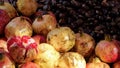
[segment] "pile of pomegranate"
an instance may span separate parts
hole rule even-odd
[[[74,30],[67,26],[60,26],[57,21],[55,14],[51,11],[45,11],[41,10],[37,11],[38,6],[39,6],[36,0],[17,0],[16,3],[16,7],[15,7],[7,1],[1,0],[0,3],[0,68],[119,68],[120,66],[120,41],[113,38],[108,34],[105,34],[105,38],[100,40],[99,42],[95,42],[97,41],[91,35],[87,33],[82,30],[79,30],[78,32],[72,31]]]

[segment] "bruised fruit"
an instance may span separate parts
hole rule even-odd
[[[7,40],[7,47],[10,55],[16,63],[23,63],[34,60],[36,55],[37,55],[38,51],[37,50],[37,45],[35,41],[35,40],[28,36],[21,36],[23,37],[18,36],[14,36],[10,38]]]
[[[41,35],[47,36],[48,33],[52,30],[56,28],[57,22],[55,16],[52,15],[52,13],[50,14],[41,15],[36,18],[35,19],[32,25],[34,32],[38,34],[43,34]]]
[[[6,38],[8,38],[14,36],[20,36],[21,37],[25,35],[30,36],[32,36],[33,30],[32,29],[32,25],[31,27],[30,21],[27,21],[29,20],[25,17],[21,16],[20,17],[16,17],[13,19],[6,25],[5,30],[5,34]]]
[[[97,46],[96,44],[95,52],[98,57],[100,57],[101,60],[107,63],[112,63],[116,61],[117,61],[117,60],[119,57],[119,47],[115,45],[112,41],[104,40],[100,40],[102,41],[98,42]]]
[[[15,68],[15,65],[13,61],[7,53],[7,52],[0,48],[0,68]]]
[[[38,53],[35,60],[34,61],[35,63],[39,65],[40,68],[54,68],[56,66],[57,62],[60,57],[60,53],[56,51],[54,47],[49,44],[45,43],[42,43],[38,45]]]
[[[1,9],[5,10],[8,14],[10,18],[11,19],[17,16],[18,15],[16,10],[9,2],[3,1],[1,0],[0,3],[0,9]]]
[[[26,16],[30,16],[34,13],[36,12],[38,5],[37,7],[37,3],[36,0],[17,0],[16,4],[17,6],[18,11],[24,15]]]
[[[58,27],[60,28],[56,28],[50,31],[47,36],[47,43],[51,44],[57,51],[62,52],[66,52],[73,48],[73,47],[75,44],[75,33],[68,27]]]
[[[5,10],[0,9],[0,34],[3,34],[4,32],[5,26],[9,23],[10,19],[9,15],[8,14]]]
[[[41,68],[35,63],[31,62],[27,62],[25,63],[20,65],[19,68]]]
[[[85,57],[89,57],[93,51],[95,46],[95,39],[94,41],[93,37],[86,33],[82,32],[83,33],[76,33],[76,38],[75,43],[74,50]]]
[[[86,68],[86,62],[83,56],[78,53],[74,52],[67,52],[63,54],[58,61],[58,66],[57,64],[56,68]]]

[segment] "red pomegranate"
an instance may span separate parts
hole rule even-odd
[[[3,34],[4,32],[5,26],[9,23],[10,19],[9,15],[8,14],[5,10],[0,9],[0,34]]]
[[[107,40],[109,39],[105,40],[101,40],[99,43],[98,41],[98,44],[96,45],[95,52],[98,57],[100,57],[101,60],[107,63],[112,63],[118,60],[120,56],[120,47],[117,42],[118,41],[112,40]]]

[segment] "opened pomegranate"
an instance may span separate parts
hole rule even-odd
[[[54,17],[53,13],[47,13],[49,14],[44,14],[39,16],[36,18],[35,19],[32,25],[34,32],[38,34],[43,34],[41,35],[47,36],[48,32],[56,28],[57,22],[55,16]]]
[[[8,14],[5,10],[0,9],[0,34],[4,34],[4,30],[6,25],[9,23],[10,19],[10,18]]]
[[[95,46],[95,41],[92,36],[91,36],[88,34],[83,32],[81,33],[76,33],[76,39],[75,43],[74,50],[85,57],[89,57],[93,51]]]
[[[24,15],[26,16],[30,16],[34,13],[36,12],[38,5],[37,7],[37,3],[36,0],[17,0],[16,4],[17,6],[18,11]]]
[[[7,53],[8,52],[4,51],[4,49],[0,48],[0,68],[15,68],[15,65],[13,61]]]
[[[21,37],[25,35],[29,36],[33,36],[32,35],[33,32],[32,27],[29,20],[28,21],[29,17],[28,19],[26,17],[20,16],[21,17],[16,17],[13,19],[6,25],[5,30],[5,34],[6,38],[8,38],[14,36],[20,36]]]
[[[17,16],[18,15],[16,9],[8,2],[1,0],[0,3],[0,9],[1,9],[5,10],[8,14],[10,18],[11,19]]]
[[[86,68],[86,62],[83,56],[78,53],[74,52],[67,52],[63,54],[58,61],[58,65],[54,68]]]
[[[60,28],[56,28],[50,31],[47,36],[47,43],[51,44],[57,51],[62,52],[66,52],[73,48],[73,47],[75,44],[75,33],[68,27],[58,27]]]
[[[23,63],[34,60],[36,55],[37,55],[37,51],[38,53],[37,48],[37,43],[36,45],[35,40],[28,36],[21,36],[23,37],[18,36],[14,36],[10,38],[9,38],[7,42],[7,47],[10,55],[16,63]]]

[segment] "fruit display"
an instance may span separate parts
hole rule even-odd
[[[120,1],[118,0],[0,0],[0,68],[119,68],[120,66]]]

